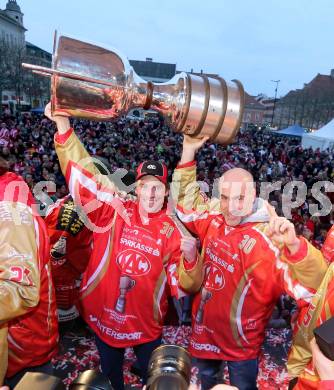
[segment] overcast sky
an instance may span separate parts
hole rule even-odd
[[[252,94],[264,93],[273,96],[275,84],[270,80],[280,80],[278,95],[285,95],[290,89],[302,88],[304,83],[309,82],[317,73],[329,74],[334,65],[334,0],[192,0],[164,0],[124,0],[120,1],[110,0],[16,0],[24,14],[24,25],[28,29],[25,39],[46,50],[51,51],[54,30],[85,39],[117,48],[131,59],[143,60],[150,56],[154,61],[176,63],[178,70],[191,70],[218,73],[227,80],[237,78],[243,83],[247,91]],[[4,10],[7,0],[0,0],[0,8]]]

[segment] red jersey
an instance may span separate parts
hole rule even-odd
[[[58,201],[48,209],[45,219],[50,240],[50,257],[53,281],[55,286],[57,303],[58,308],[66,310],[71,308],[75,304],[78,293],[78,289],[77,282],[86,268],[91,254],[92,238],[92,231],[86,227],[84,222],[77,211],[71,196],[68,195]]]
[[[291,257],[286,250],[280,251],[266,235],[268,216],[265,208],[260,207],[250,216],[237,226],[231,227],[226,224],[222,215],[213,210],[209,212],[211,205],[219,206],[201,196],[198,186],[193,186],[196,179],[196,167],[194,162],[177,168],[174,173],[173,188],[174,198],[177,199],[180,219],[201,240],[204,265],[204,279],[201,291],[194,297],[192,318],[192,336],[190,342],[190,351],[193,356],[206,359],[218,359],[234,361],[252,359],[257,357],[264,339],[264,330],[279,296],[283,293],[287,293],[297,300],[298,306],[304,306],[310,302],[326,271],[327,266],[320,252],[302,238],[299,252]]]
[[[293,377],[298,377],[298,381],[293,390],[334,389],[334,381],[327,381],[321,382],[313,365],[312,358],[312,353],[310,348],[309,341],[314,337],[313,333],[313,329],[334,316],[334,264],[331,264],[317,292],[307,309],[299,316],[294,335],[292,348],[288,360],[288,372]]]
[[[321,249],[323,255],[328,262],[328,263],[332,263],[334,259],[334,226],[332,226],[330,230],[329,230],[327,234],[326,239]]]
[[[199,260],[193,270],[187,271],[184,266],[180,251],[180,232],[165,210],[142,218],[139,213],[137,200],[124,200],[117,196],[115,187],[108,177],[99,174],[90,157],[72,130],[69,130],[64,136],[56,135],[56,151],[71,194],[76,204],[81,206],[87,217],[87,222],[93,229],[93,247],[91,257],[83,277],[80,294],[82,313],[86,321],[98,336],[109,345],[117,347],[126,347],[144,343],[156,339],[161,335],[163,320],[167,310],[167,298],[169,294],[178,297],[184,295],[183,289],[191,291],[200,288],[201,278],[194,279],[192,275],[197,275],[196,267],[201,265]]]
[[[24,288],[33,287],[34,273],[38,274],[39,300],[38,305],[27,313],[8,321],[8,345],[9,351],[7,377],[12,376],[22,369],[43,364],[49,361],[56,352],[58,340],[58,333],[54,291],[52,283],[49,262],[49,246],[46,228],[43,219],[33,212],[34,201],[27,185],[22,178],[13,173],[7,173],[1,177],[0,183],[1,187],[1,219],[10,225],[11,218],[14,214],[14,224],[3,248],[8,252],[2,254],[1,260],[6,266],[6,270],[3,270],[0,263],[0,275],[5,275],[8,271],[11,275],[10,280],[14,283],[21,283]],[[24,299],[26,307],[30,307],[29,296],[22,291],[22,295],[15,297],[15,300]],[[5,226],[0,232],[6,236]],[[9,208],[9,203],[14,204],[14,208]],[[6,303],[10,307],[11,301]],[[9,189],[16,187],[14,191]]]

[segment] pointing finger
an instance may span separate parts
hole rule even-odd
[[[275,208],[266,201],[265,204],[270,218],[277,218],[278,216],[276,212]]]

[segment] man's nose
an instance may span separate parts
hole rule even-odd
[[[229,211],[233,213],[234,211],[238,211],[239,207],[238,208],[238,203],[234,200],[230,200],[228,205],[229,209]]]

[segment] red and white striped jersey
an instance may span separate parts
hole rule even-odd
[[[80,294],[82,314],[89,325],[100,338],[109,345],[117,347],[126,347],[144,343],[156,339],[161,335],[163,320],[167,310],[167,295],[179,297],[184,294],[183,290],[192,291],[200,287],[201,279],[193,279],[194,270],[185,270],[180,251],[180,232],[165,210],[149,215],[144,220],[140,217],[138,202],[134,200],[124,200],[117,196],[115,187],[108,177],[99,174],[88,154],[71,128],[67,133],[62,136],[56,135],[56,151],[71,194],[76,204],[81,206],[87,217],[87,223],[93,230],[93,245],[92,254],[83,277]]]
[[[196,166],[194,162],[177,167],[174,173],[173,192],[178,204],[178,215],[187,228],[201,240],[205,275],[201,291],[194,297],[192,319],[192,336],[190,342],[190,351],[193,356],[200,358],[229,360],[234,361],[252,359],[257,357],[264,339],[264,331],[278,298],[282,293],[286,293],[296,299],[299,306],[301,307],[309,304],[327,269],[327,265],[319,251],[302,238],[299,252],[292,256],[284,249],[277,248],[266,234],[269,219],[265,207],[258,207],[251,216],[235,227],[228,226],[219,211],[219,203],[202,196],[199,188],[196,184]]]

